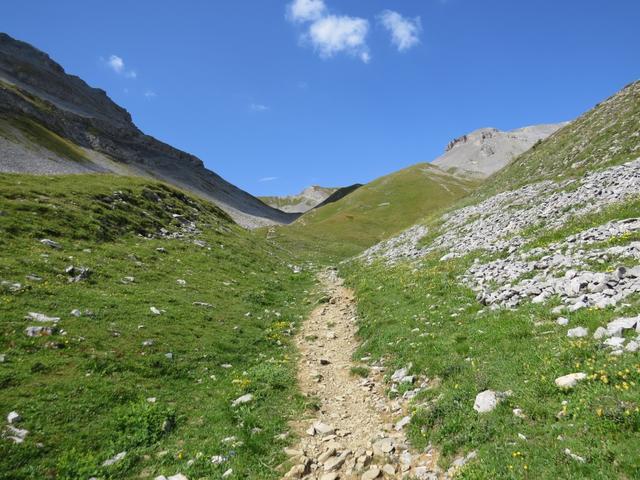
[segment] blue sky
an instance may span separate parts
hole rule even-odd
[[[480,127],[491,126],[503,129],[572,119],[640,76],[640,3],[636,0],[538,0],[534,2],[458,0],[295,0],[251,0],[151,1],[24,0],[3,4],[0,29],[47,52],[68,71],[101,88],[132,113],[135,123],[147,133],[200,157],[208,167],[255,195],[293,193],[310,184],[343,185],[366,181],[414,163],[435,159],[450,139]]]

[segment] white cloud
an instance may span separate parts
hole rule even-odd
[[[391,34],[391,41],[401,52],[407,50],[419,43],[419,36],[422,31],[421,19],[418,17],[412,19],[404,17],[396,11],[386,10],[380,14],[379,19],[381,23]]]
[[[270,177],[264,177],[258,180],[258,182],[269,182],[274,181],[278,179],[278,177],[274,177],[272,176]]]
[[[145,98],[150,99],[157,97],[157,93],[151,90],[147,90],[146,92],[145,90],[144,96]]]
[[[269,107],[265,105],[261,104],[252,103],[249,107],[251,111],[258,112],[264,112],[269,110]]]
[[[308,24],[307,31],[301,37],[303,43],[311,44],[322,58],[329,58],[339,53],[345,53],[359,58],[367,64],[371,59],[366,41],[369,28],[369,21],[362,18],[330,14],[324,0],[293,0],[287,7],[286,18],[295,23]]]
[[[133,70],[127,70],[124,61],[120,56],[111,54],[107,60],[104,60],[101,56],[101,60],[105,61],[107,66],[113,70],[116,74],[122,75],[126,78],[134,79],[137,78],[137,72]]]
[[[295,0],[287,6],[287,18],[294,22],[305,22],[319,20],[326,12],[326,6],[323,0]]]
[[[107,61],[108,66],[113,69],[116,73],[122,73],[124,70],[124,66],[125,68],[124,62],[122,58],[116,55],[111,55]]]
[[[338,53],[345,53],[360,57],[366,64],[370,59],[366,39],[369,28],[369,23],[366,19],[354,17],[344,16],[329,15],[313,22],[309,28],[308,34],[304,37],[309,40],[321,57],[326,58],[332,57]]]

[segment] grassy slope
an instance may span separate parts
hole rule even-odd
[[[517,158],[505,168],[497,173],[478,190],[478,194],[485,196],[516,188],[523,185],[546,179],[557,180],[582,176],[587,172],[640,158],[640,80],[631,84],[537,145]]]
[[[303,407],[296,393],[289,330],[310,308],[306,298],[313,281],[309,273],[293,274],[282,251],[231,223],[223,211],[165,185],[141,179],[108,176],[38,177],[0,174],[0,279],[23,284],[21,291],[0,290],[0,351],[7,359],[0,366],[0,413],[16,410],[24,417],[20,426],[31,431],[23,445],[0,440],[0,478],[7,479],[144,478],[183,472],[191,478],[216,478],[232,467],[237,478],[276,478],[272,468],[282,461],[282,444],[273,437],[286,430],[286,418]],[[29,339],[23,329],[37,322],[23,320],[29,310],[61,317],[60,327],[67,334]],[[163,227],[175,232],[180,226],[173,213],[196,221],[203,234],[196,236],[211,248],[196,247],[190,239],[145,239]],[[69,283],[63,269],[71,265],[90,267],[92,275],[81,283]],[[230,402],[244,393],[254,393],[256,400],[245,407],[232,408]],[[100,468],[101,462],[121,451],[129,452],[123,461],[109,468]],[[75,318],[69,314],[74,308],[92,310],[95,316]],[[59,251],[38,242],[45,236],[63,244]],[[219,466],[209,462],[212,455],[229,455],[229,461]],[[151,315],[150,306],[167,310],[162,316]],[[25,279],[30,273],[43,277],[41,282]],[[125,276],[135,276],[134,284],[121,283]],[[193,302],[209,302],[214,308],[195,306]],[[146,397],[158,397],[155,404],[146,402]],[[153,346],[141,346],[148,339],[154,340]],[[177,285],[176,279],[185,279],[186,286]],[[221,442],[232,435],[237,442]]]
[[[640,438],[640,363],[638,355],[610,356],[593,339],[569,340],[564,329],[556,325],[550,311],[554,304],[542,305],[526,304],[515,310],[481,311],[472,291],[460,285],[457,279],[478,256],[477,252],[460,259],[440,262],[441,251],[432,253],[417,271],[409,264],[364,266],[351,263],[342,270],[357,292],[361,321],[360,335],[365,343],[356,356],[386,357],[390,369],[413,363],[415,371],[439,380],[417,400],[409,435],[418,447],[431,441],[442,449],[444,466],[457,454],[477,449],[480,460],[470,463],[459,476],[466,479],[505,478],[595,478],[640,478],[640,457],[635,446]],[[640,84],[636,83],[522,156],[459,204],[465,205],[504,190],[545,178],[578,177],[588,170],[624,162],[639,157]],[[535,229],[525,232],[537,247],[610,220],[639,216],[640,200],[634,200],[573,221],[557,232]],[[591,331],[615,317],[640,315],[640,298],[636,293],[617,309],[595,310],[587,309],[568,315],[571,326],[586,325]],[[478,415],[472,408],[476,393],[489,388],[500,391],[513,390],[513,395],[490,414]],[[560,392],[553,383],[555,377],[577,371],[587,371],[591,377],[572,392]],[[588,460],[584,464],[574,461],[563,452],[567,448]],[[424,242],[435,236],[440,223],[435,217],[425,222],[435,230]],[[522,420],[512,414],[512,408],[521,408],[527,416]],[[627,243],[636,237],[617,238],[614,243]],[[617,265],[614,261],[597,268],[610,270]],[[527,437],[526,442],[518,437],[519,432]]]
[[[440,170],[428,164],[418,164],[375,180],[336,202],[314,210],[304,215],[292,225],[278,228],[276,235],[284,244],[294,245],[298,248],[320,249],[331,257],[343,258],[354,254],[412,225],[419,219],[439,209],[449,205],[469,192],[477,184],[472,181],[463,180],[444,173]]]

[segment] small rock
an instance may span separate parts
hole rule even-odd
[[[577,328],[569,329],[567,332],[567,337],[574,338],[579,338],[586,337],[588,334],[588,329],[583,327],[575,327]]]
[[[479,413],[486,413],[491,411],[497,407],[499,400],[498,396],[496,392],[491,390],[485,390],[477,395],[474,404],[473,408]]]
[[[396,472],[396,470],[394,466],[390,464],[385,464],[382,469],[383,473],[390,476],[394,476]]]
[[[561,326],[565,326],[568,325],[569,321],[567,318],[563,317],[559,317],[556,321],[557,324]]]
[[[411,416],[405,416],[400,420],[396,423],[394,427],[396,431],[401,431],[405,426],[409,424],[411,420]]]
[[[371,466],[369,470],[362,475],[361,480],[374,480],[380,477],[381,473],[381,471],[378,467],[374,466]]]
[[[29,433],[29,431],[24,429],[20,429],[11,425],[7,425],[4,433],[3,434],[4,437],[16,443],[22,443],[26,437]]]
[[[73,309],[70,313],[70,315],[76,317],[80,317],[82,314],[80,310],[78,309]]]
[[[639,350],[640,349],[640,345],[637,341],[633,340],[631,341],[629,341],[625,347],[625,350],[629,352],[635,352]]]
[[[181,286],[186,286],[187,282],[183,279],[178,279],[177,278],[176,283]]]
[[[107,467],[112,465],[124,459],[127,453],[128,452],[124,451],[117,454],[113,457],[104,461],[102,464],[103,467]]]
[[[313,424],[313,426],[314,432],[324,436],[325,435],[331,435],[335,433],[335,428],[322,422],[318,421]]]
[[[25,318],[25,319],[29,320],[33,320],[39,322],[51,322],[56,323],[60,321],[60,317],[50,317],[44,314],[40,313],[33,312],[29,312]]]
[[[151,309],[150,310],[153,315],[160,315],[163,313],[160,310],[153,306],[149,308]]]
[[[320,480],[338,480],[339,478],[339,474],[335,472],[330,472],[322,475],[322,477],[320,477]]]
[[[31,326],[24,329],[27,336],[31,337],[46,336],[50,336],[54,334],[54,329],[50,327],[36,326]]]
[[[254,396],[251,394],[245,394],[232,402],[232,406],[235,407],[252,402],[254,400]]]
[[[233,473],[233,469],[228,469],[222,474],[222,478],[226,478],[230,477]],[[171,480],[170,478],[169,480]],[[176,480],[178,480],[177,478]],[[186,478],[185,480],[187,480]]]
[[[41,239],[40,242],[42,244],[50,247],[56,249],[60,249],[61,247],[62,246],[58,243],[52,240],[48,239],[44,238],[46,239]]]
[[[606,329],[602,327],[598,327],[594,333],[593,336],[594,339],[601,339],[607,336],[607,329]]]
[[[178,473],[178,474],[170,476],[167,480],[188,480],[188,477],[180,473]]]
[[[564,452],[565,454],[574,460],[575,460],[581,463],[585,463],[586,461],[584,458],[575,454],[573,454],[568,448],[564,450]]]
[[[150,339],[142,342],[142,346],[153,346],[155,342],[154,340]]]
[[[555,379],[555,384],[560,388],[573,388],[579,381],[583,380],[588,376],[582,372],[577,373],[573,373],[563,376],[559,377]]]
[[[18,412],[14,411],[11,411],[7,416],[7,420],[8,424],[14,424],[19,422],[23,419],[22,418]]]

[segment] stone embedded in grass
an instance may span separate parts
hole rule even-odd
[[[35,326],[30,326],[25,329],[25,334],[30,337],[49,336],[53,335],[55,330],[51,327]]]
[[[505,398],[511,396],[511,391],[503,392],[498,392],[491,390],[485,390],[477,395],[474,404],[473,408],[479,413],[486,413],[491,411],[496,408],[499,402]]]
[[[153,306],[151,307],[150,308],[150,312],[154,315],[161,315],[162,313],[159,309]]]
[[[78,309],[73,309],[70,313],[70,315],[78,318],[79,317],[82,315],[81,311]]]
[[[6,360],[6,355],[4,354],[0,354],[0,363],[4,363]]]
[[[156,248],[156,250],[157,252],[165,254],[169,252],[163,247],[160,247]]]
[[[604,341],[603,345],[614,349],[616,349],[621,348],[625,342],[625,338],[616,336],[612,337],[611,337]]]
[[[629,341],[625,347],[625,350],[632,353],[637,351],[640,349],[640,345],[637,341],[633,340],[631,341]]]
[[[81,281],[89,277],[92,272],[89,268],[85,267],[78,267],[71,265],[66,268],[65,271],[70,278],[68,280],[69,283],[76,283]]]
[[[3,437],[16,443],[22,443],[26,437],[29,433],[29,431],[25,429],[21,429],[13,426],[14,425],[7,425],[2,435]]]
[[[153,346],[155,343],[156,342],[152,339],[149,339],[142,342],[142,346]]]
[[[111,458],[104,461],[102,464],[103,467],[107,467],[112,465],[122,460],[126,457],[127,452],[126,451],[122,451]]]
[[[581,463],[586,463],[586,462],[585,458],[584,458],[573,453],[572,453],[570,449],[566,448],[564,451],[565,455],[569,456],[572,459]]]
[[[165,352],[165,357],[170,360],[174,359],[173,358],[173,353],[171,352],[167,352],[166,354]]]
[[[578,373],[573,373],[556,378],[555,381],[556,386],[567,389],[572,388],[580,381],[585,379],[588,376],[582,372],[576,372]]]
[[[233,473],[233,469],[228,469],[222,474],[222,478],[226,478],[230,477]],[[174,479],[177,480],[189,480],[185,478],[187,477],[183,478],[185,479]],[[173,479],[168,479],[171,480]]]
[[[607,329],[606,329],[602,327],[598,327],[594,333],[593,336],[594,339],[601,339],[608,335]]]
[[[130,284],[135,283],[135,277],[130,276],[126,276],[121,279],[121,283],[127,285],[125,284]]]
[[[188,480],[188,476],[187,478],[184,474],[179,473],[168,477],[168,479],[166,480]]]
[[[28,312],[27,316],[25,316],[25,319],[29,320],[33,320],[39,322],[51,322],[55,323],[60,321],[60,317],[50,317],[44,314],[35,312]]]
[[[62,246],[58,243],[52,240],[48,239],[44,238],[46,239],[41,239],[40,242],[42,244],[50,247],[56,249],[60,249],[61,247]]]
[[[411,420],[411,416],[405,416],[400,420],[396,423],[394,427],[396,431],[401,431],[405,426],[409,424]]]
[[[214,307],[213,306],[213,305],[209,303],[196,301],[197,302],[193,302],[192,305],[197,306],[205,307],[210,308]]]
[[[210,460],[212,464],[218,465],[224,463],[228,460],[227,457],[220,455],[213,455]]]
[[[186,286],[187,282],[183,279],[178,279],[177,278],[176,283],[181,286]]]
[[[19,422],[23,419],[22,418],[18,412],[14,411],[11,411],[7,416],[7,420],[8,424],[14,424]]]
[[[563,317],[559,317],[556,321],[557,324],[561,326],[565,326],[568,325],[569,321],[567,318]]]
[[[575,327],[577,328],[569,329],[567,332],[567,337],[574,338],[579,338],[586,337],[588,334],[588,329],[584,327]]]
[[[640,316],[636,317],[628,318],[619,318],[612,321],[607,324],[607,336],[621,336],[625,332],[629,330],[633,330],[640,331]]]
[[[247,394],[243,395],[232,402],[232,406],[235,407],[252,402],[254,398],[253,394],[248,393],[250,394]]]

